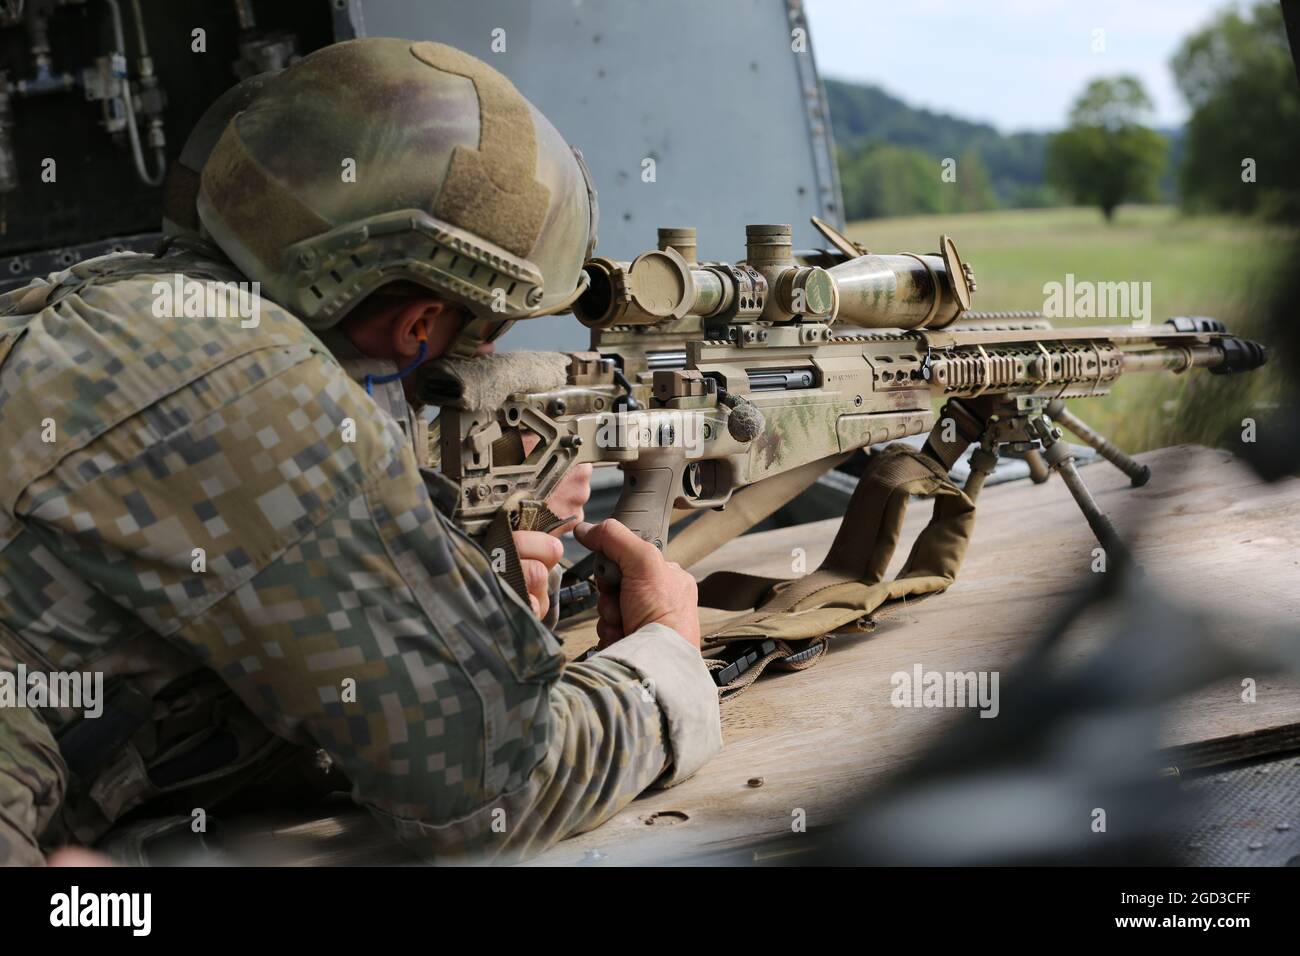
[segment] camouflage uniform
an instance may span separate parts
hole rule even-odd
[[[0,861],[39,862],[42,852],[67,840],[91,842],[135,808],[207,809],[323,752],[348,779],[354,797],[426,857],[513,859],[538,852],[565,835],[595,827],[648,786],[673,784],[690,775],[720,747],[717,695],[697,651],[666,627],[650,625],[586,662],[566,665],[555,638],[492,572],[486,556],[436,508],[397,408],[381,409],[298,316],[263,298],[257,327],[244,328],[239,317],[158,317],[156,283],[187,277],[230,282],[244,277],[215,252],[182,241],[166,257],[126,256],[86,262],[41,284],[0,297],[0,437],[7,451],[0,488],[0,669],[102,671],[108,698],[103,717],[88,720],[68,708],[0,708]]]

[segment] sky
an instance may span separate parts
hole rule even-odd
[[[1177,127],[1186,119],[1187,109],[1173,81],[1169,63],[1184,37],[1209,21],[1220,10],[1234,5],[1233,0],[803,0],[815,56],[823,77],[877,84],[909,104],[988,123],[1003,131],[1060,129],[1071,103],[1091,77],[1129,73],[1138,75],[1155,105],[1154,126]],[[1104,51],[1093,52],[1095,29],[1103,31]]]

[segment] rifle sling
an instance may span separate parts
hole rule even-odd
[[[495,516],[484,532],[480,545],[491,561],[498,574],[527,605],[529,597],[521,562],[514,543],[513,532],[517,530],[530,530],[548,533],[573,519],[555,516],[543,502],[520,495],[508,500]]]
[[[680,532],[674,532],[665,553],[667,559],[689,567],[727,542],[744,533],[809,488],[825,473],[849,458],[849,453],[845,453],[816,460],[789,471],[765,479],[736,492],[722,511],[709,511],[699,515]]]
[[[726,571],[713,573],[700,583],[700,605],[730,610],[752,609],[725,621],[704,636],[704,649],[715,653],[736,642],[776,641],[776,650],[763,656],[738,678],[719,689],[725,701],[750,685],[766,667],[805,669],[824,656],[829,635],[851,625],[862,630],[873,629],[875,612],[904,600],[941,592],[953,582],[964,556],[974,523],[974,503],[951,481],[942,465],[920,452],[899,443],[869,458],[829,552],[816,571],[796,579],[769,578]],[[935,499],[931,520],[917,536],[905,565],[893,580],[883,580],[899,540],[908,500],[911,495]]]

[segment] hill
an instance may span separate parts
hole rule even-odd
[[[878,87],[827,79],[825,83],[836,146],[849,156],[882,144],[917,150],[936,160],[973,153],[982,162],[997,202],[1002,205],[1042,205],[1046,202],[1044,173],[1047,133],[1019,133],[1004,135],[992,126],[909,105]]]
[[[1000,207],[1042,207],[1061,202],[1045,182],[1046,149],[1051,133],[1027,132],[1004,134],[991,125],[932,110],[914,107],[879,87],[828,79],[825,84],[848,218],[970,211]],[[1162,184],[1166,199],[1173,199],[1176,169],[1182,153],[1182,130],[1161,130],[1171,143],[1169,166]],[[957,160],[959,188],[955,190],[941,190],[938,178],[938,164],[947,157]]]

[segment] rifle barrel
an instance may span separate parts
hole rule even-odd
[[[1123,353],[1123,367],[1125,372],[1136,372],[1170,370],[1177,372],[1181,372],[1194,367],[1217,368],[1225,362],[1225,353],[1222,347],[1211,344],[1194,344],[1186,347],[1159,347],[1141,350],[1127,351]]]

